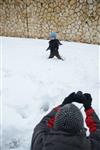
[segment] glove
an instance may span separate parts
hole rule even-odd
[[[74,92],[69,95],[69,96],[65,98],[61,105],[63,106],[69,103],[75,102],[83,104],[83,105],[85,109],[86,110],[90,108],[91,108],[91,106],[92,98],[90,94],[88,93],[83,94],[81,91],[79,91],[76,93]]]
[[[79,91],[76,93],[74,92],[69,95],[69,96],[65,98],[62,104],[62,106],[67,104],[70,103],[74,102],[83,103],[84,97],[83,93],[80,91]]]
[[[88,93],[86,93],[84,94],[85,98],[83,102],[83,105],[85,109],[86,110],[90,108],[91,108],[92,98],[90,94]]]
[[[86,99],[86,98],[82,91],[78,91],[76,94],[76,101],[74,102],[82,103],[83,104],[84,103],[84,99]]]
[[[90,108],[91,108],[92,98],[90,94],[88,93],[84,93],[84,94],[80,91],[79,90],[76,94],[75,101],[76,102],[83,104],[83,105],[85,109],[86,110]]]
[[[65,98],[61,105],[63,106],[69,103],[71,103],[75,101],[75,96],[76,98],[75,94],[76,95],[74,91],[73,93],[72,93],[67,97]]]

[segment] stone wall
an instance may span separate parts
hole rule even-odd
[[[0,26],[0,35],[3,36],[9,36],[39,38],[47,39],[49,38],[49,34],[52,30],[58,33],[58,38],[62,40],[74,41],[83,42],[87,43],[100,44],[100,0],[0,0],[0,21],[1,19]]]

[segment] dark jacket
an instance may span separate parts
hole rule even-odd
[[[52,130],[52,132],[51,130],[46,140],[42,150],[91,150],[90,147],[90,141],[87,140],[85,135],[77,135],[79,134],[75,135],[62,131],[58,131],[60,130],[56,131]]]
[[[48,46],[47,50],[51,49],[49,50],[53,51],[58,50],[59,49],[59,45],[62,45],[58,39],[53,39],[49,41],[49,48]]]
[[[31,146],[31,150],[99,150],[100,148],[100,121],[95,112],[92,108],[86,111],[86,123],[89,128],[90,132],[90,134],[87,138],[85,132],[82,132],[82,134],[72,134],[62,131],[58,131],[53,128],[53,124],[54,126],[56,112],[59,111],[60,106],[54,109],[40,121],[40,123],[35,127],[34,132],[32,137]]]

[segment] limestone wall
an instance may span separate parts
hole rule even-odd
[[[58,33],[58,38],[62,40],[76,41],[81,42],[97,44],[100,44],[100,0],[0,0],[0,35],[3,36],[16,36],[21,37],[42,38],[47,39],[49,38],[49,34],[52,30]]]

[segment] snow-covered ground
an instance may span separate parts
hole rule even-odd
[[[1,61],[0,72],[1,87],[0,91],[1,107],[1,119],[0,126],[2,129],[1,134],[3,133],[1,140],[2,146],[2,150],[29,150],[31,138],[34,127],[40,120],[43,116],[55,106],[59,104],[63,101],[64,97],[74,91],[82,90],[84,92],[88,92],[92,94],[93,100],[93,106],[99,116],[99,108],[100,110],[99,103],[100,99],[99,94],[100,89],[99,74],[100,67],[99,63],[99,52],[100,50],[98,45],[76,43],[74,42],[66,42],[62,41],[63,45],[60,47],[59,51],[61,55],[66,61],[58,60],[56,57],[50,60],[48,59],[49,51],[45,51],[48,46],[48,41],[46,40],[29,39],[13,38],[1,37],[0,42],[1,47],[0,54]]]

